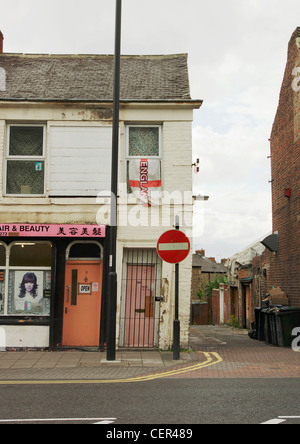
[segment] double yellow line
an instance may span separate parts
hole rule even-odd
[[[83,384],[96,384],[131,383],[144,382],[164,378],[170,377],[192,372],[211,366],[215,365],[223,361],[223,360],[217,353],[213,352],[209,353],[207,352],[203,352],[206,359],[204,362],[182,368],[156,374],[141,376],[133,378],[120,379],[106,380],[26,380],[4,381],[0,381],[0,385],[42,385]]]

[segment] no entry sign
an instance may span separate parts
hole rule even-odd
[[[182,232],[178,230],[171,230],[164,233],[159,239],[157,245],[157,251],[162,260],[166,262],[174,264],[179,263],[185,259],[188,255],[190,251],[190,244],[189,240],[186,235]]]

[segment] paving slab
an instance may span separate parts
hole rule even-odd
[[[145,375],[166,373],[168,377],[215,378],[278,378],[283,377],[300,378],[300,354],[289,349],[277,347],[267,343],[253,340],[248,337],[246,330],[236,330],[222,326],[191,326],[191,338],[189,350],[181,352],[179,361],[173,361],[173,351],[149,350],[138,351],[126,350],[116,350],[116,361],[106,361],[106,352],[79,350],[49,352],[45,351],[8,351],[0,352],[0,381],[14,380],[79,379],[112,380],[141,377]],[[209,357],[213,365],[205,365]]]

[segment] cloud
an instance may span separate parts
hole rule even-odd
[[[270,175],[269,144],[266,138],[265,127],[248,128],[242,125],[234,125],[225,133],[219,133],[209,127],[195,127],[193,131],[194,156],[200,158],[200,173],[194,177],[194,194],[210,195],[209,201],[195,205],[194,249],[204,248],[219,259],[230,256],[252,242],[271,231],[271,188],[269,182]]]
[[[227,132],[223,133],[218,132],[210,127],[195,126],[193,130],[193,148],[194,156],[200,158],[200,174],[194,178],[194,185],[196,189],[207,187],[227,188],[228,184],[238,186],[249,184],[249,189],[266,189],[268,180],[270,175],[269,146],[267,128],[264,126],[251,128],[240,124],[236,124],[228,128]]]

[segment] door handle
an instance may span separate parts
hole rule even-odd
[[[69,303],[70,297],[70,286],[66,286],[67,293],[67,297],[66,302]]]

